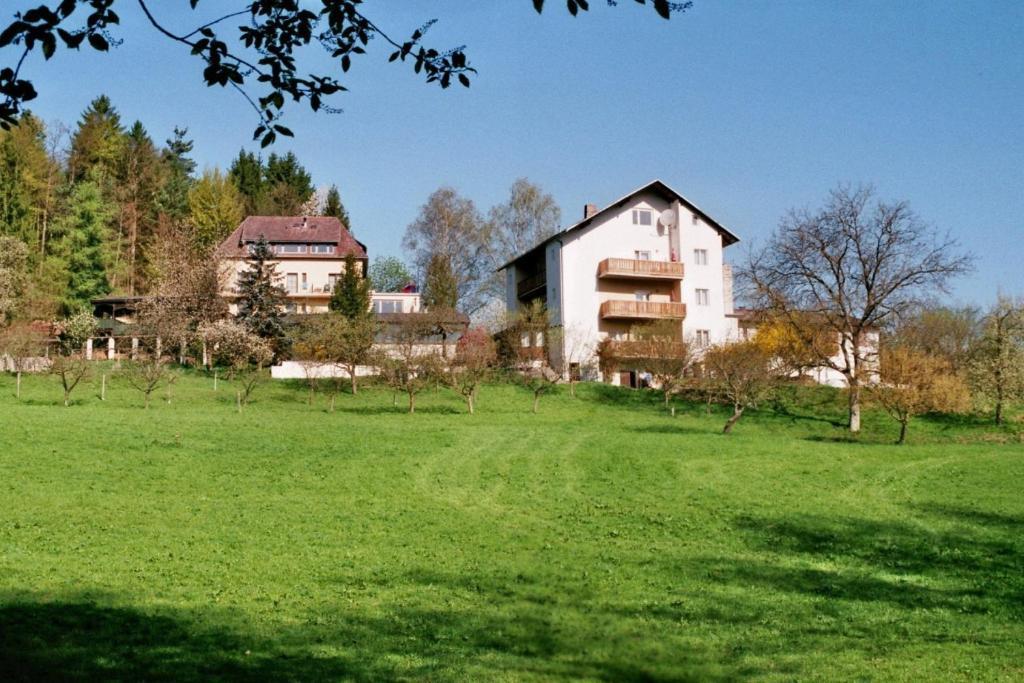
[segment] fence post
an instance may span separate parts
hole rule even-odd
[[[139,339],[134,336],[131,340],[131,351],[130,356],[131,360],[136,360],[138,355],[139,345]]]
[[[86,340],[85,350],[85,354],[86,360],[93,360],[93,340],[91,337]]]
[[[107,359],[110,360],[114,360],[116,356],[116,345],[115,338],[112,336],[108,338]]]

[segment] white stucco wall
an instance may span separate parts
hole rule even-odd
[[[698,329],[709,329],[712,342],[736,338],[736,320],[726,317],[727,306],[724,295],[722,238],[717,231],[702,221],[693,222],[693,214],[678,202],[669,203],[654,193],[641,193],[618,210],[603,217],[584,229],[562,237],[560,320],[565,327],[583,331],[592,341],[593,348],[606,336],[626,333],[630,326],[641,321],[600,321],[599,312],[601,302],[611,299],[636,300],[636,291],[648,291],[652,301],[675,301],[676,287],[681,301],[687,305],[686,319],[682,322],[683,333],[687,335]],[[678,258],[685,266],[682,281],[658,280],[597,279],[598,263],[607,258],[635,258],[637,251],[648,251],[652,261],[671,261],[676,248],[671,230],[659,223],[658,216],[669,208],[677,214]],[[649,209],[652,213],[652,224],[648,226],[632,224],[633,209]],[[699,266],[694,263],[693,249],[707,249],[708,264]],[[709,289],[709,306],[697,306],[696,288]],[[553,285],[549,270],[549,293]]]

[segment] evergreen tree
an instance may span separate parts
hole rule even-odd
[[[450,260],[447,256],[441,253],[435,253],[429,260],[425,276],[423,302],[428,309],[454,309],[458,300],[457,282],[452,271]]]
[[[271,154],[267,161],[264,173],[264,190],[260,199],[256,206],[257,212],[262,215],[299,215],[302,209],[314,192],[311,176],[299,162],[294,153],[290,152],[283,156]]]
[[[155,233],[157,220],[157,196],[162,187],[166,173],[155,145],[141,122],[136,121],[126,135],[118,172],[119,180],[115,193],[120,207],[120,216],[118,242],[121,256],[120,261],[124,279],[120,283],[129,294],[134,294],[142,283],[146,262],[141,248],[150,241]]]
[[[46,132],[43,123],[29,112],[20,117],[19,125],[8,131],[0,132],[0,233],[16,237],[27,245],[39,244],[40,231],[49,204],[53,202],[58,172],[57,164],[49,157],[46,147]]]
[[[243,200],[241,194],[231,180],[218,169],[202,173],[202,177],[195,183],[188,196],[191,219],[194,229],[194,246],[201,252],[206,252],[215,247],[238,226],[243,217]]]
[[[188,129],[175,127],[173,137],[165,142],[167,146],[163,153],[163,161],[168,174],[158,199],[158,209],[174,219],[183,219],[189,215],[188,194],[194,181],[192,177],[196,164],[188,155],[192,152],[194,145],[193,141],[187,139]]]
[[[330,310],[340,313],[350,320],[356,320],[368,317],[370,313],[370,287],[369,280],[363,276],[360,265],[353,254],[349,253],[345,258],[344,269],[336,284],[329,304]]]
[[[88,308],[92,298],[105,295],[111,291],[107,275],[110,258],[109,226],[114,209],[103,195],[97,182],[91,179],[76,183],[68,201],[67,212],[62,218],[60,231],[63,235],[59,249],[67,276],[62,305],[65,314],[73,314]]]
[[[261,158],[255,154],[242,149],[237,157],[232,163],[229,169],[228,175],[244,198],[244,210],[247,215],[256,215],[256,210],[260,203],[265,190],[265,169]]]
[[[253,246],[248,260],[248,269],[241,272],[238,281],[239,306],[238,318],[250,332],[269,342],[278,355],[286,350],[286,336],[282,309],[286,299],[286,292],[278,283],[280,276],[277,272],[271,249],[265,238],[262,236]]]
[[[83,113],[76,130],[72,137],[70,156],[68,162],[69,176],[73,183],[90,178],[100,183],[104,190],[109,190],[116,176],[117,165],[124,142],[124,133],[119,114],[107,96],[101,95],[92,101]]]
[[[324,208],[323,215],[338,218],[352,233],[353,230],[348,213],[341,200],[340,193],[336,185],[332,185],[328,191]]]

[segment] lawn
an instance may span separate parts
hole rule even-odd
[[[729,438],[718,434],[725,414],[705,415],[703,406],[683,404],[674,419],[661,410],[656,396],[594,385],[545,397],[533,416],[527,391],[503,385],[484,388],[476,415],[467,415],[456,395],[425,393],[414,416],[401,413],[383,389],[342,397],[332,415],[321,398],[310,407],[300,386],[264,384],[242,415],[235,412],[232,387],[195,374],[179,381],[172,401],[143,410],[141,395],[115,379],[101,403],[95,385],[79,389],[66,409],[54,378],[28,377],[21,401],[14,400],[12,378],[0,376],[0,680],[481,680],[837,680],[1022,680],[1024,672],[1024,422],[999,431],[978,420],[922,419],[912,424],[909,445],[894,447],[895,426],[869,410],[863,438],[849,442],[841,426],[841,398],[828,390],[807,390],[744,417]]]

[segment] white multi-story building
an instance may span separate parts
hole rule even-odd
[[[604,208],[586,205],[583,219],[502,266],[506,283],[506,309],[511,313],[539,298],[546,305],[552,326],[560,331],[548,351],[556,362],[579,363],[582,367],[593,366],[597,344],[603,339],[627,340],[634,326],[658,320],[677,321],[682,337],[702,346],[737,338],[737,319],[733,312],[732,271],[724,260],[725,249],[740,239],[692,202],[658,179],[632,191]],[[616,382],[631,381],[625,374],[612,379]]]

